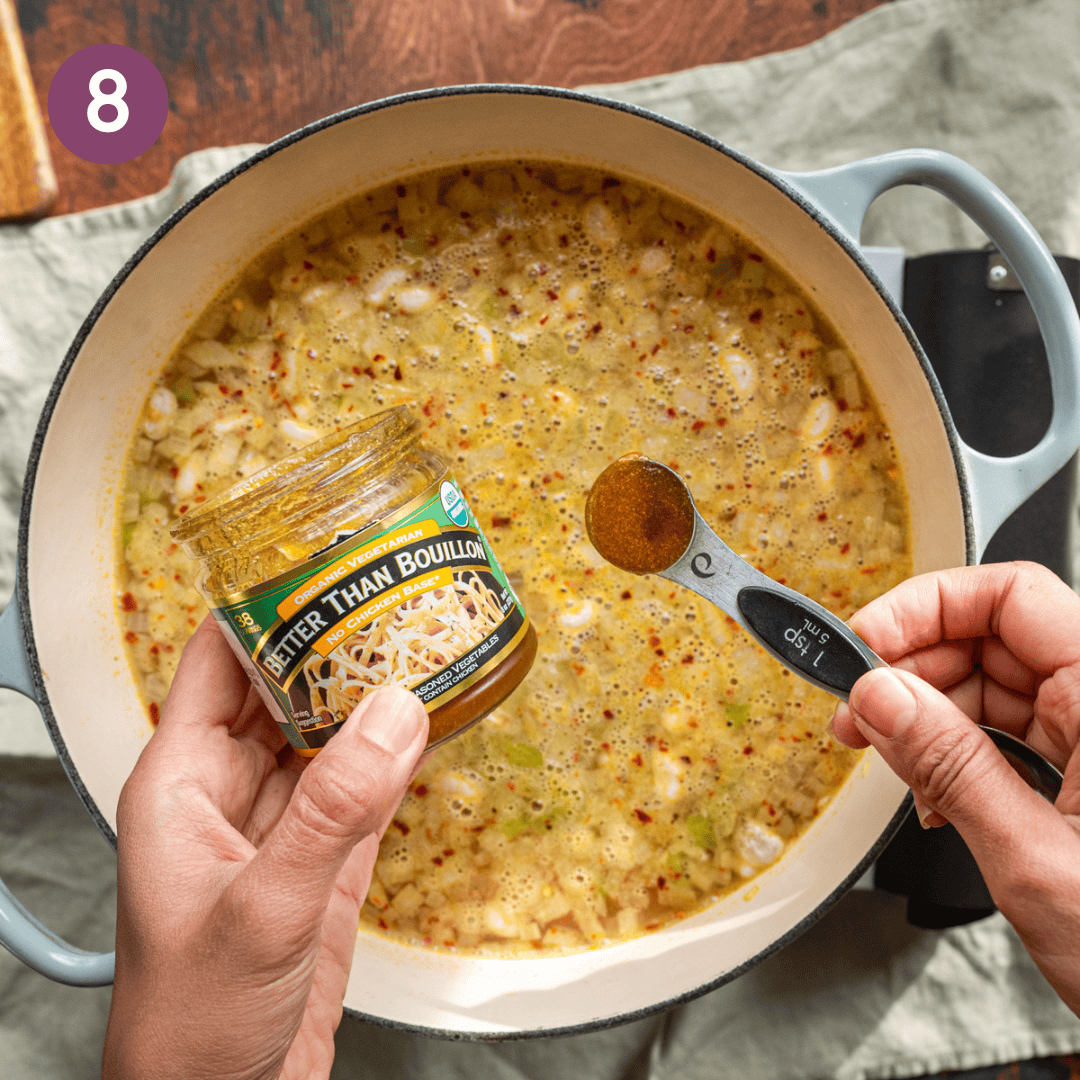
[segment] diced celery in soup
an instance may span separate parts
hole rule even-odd
[[[851,354],[792,279],[731,228],[661,191],[580,167],[519,162],[422,174],[360,196],[308,224],[263,255],[204,312],[150,393],[132,442],[119,509],[118,605],[136,681],[156,721],[185,642],[205,612],[190,563],[168,536],[175,517],[266,464],[359,417],[404,401],[424,417],[425,441],[446,456],[540,635],[539,655],[530,677],[500,709],[434,755],[405,798],[383,842],[362,926],[413,944],[509,956],[611,943],[690,915],[769,867],[813,820],[859,759],[826,733],[834,700],[787,673],[716,608],[656,577],[633,577],[603,562],[585,538],[583,508],[590,482],[614,458],[634,450],[669,464],[685,477],[702,514],[740,555],[844,617],[911,574],[906,500],[890,435]]]

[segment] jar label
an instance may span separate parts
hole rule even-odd
[[[381,686],[397,685],[415,692],[429,712],[458,696],[490,672],[515,649],[528,630],[528,620],[455,481],[446,478],[389,517],[332,544],[292,570],[212,609],[271,711],[296,749],[310,754],[323,745],[365,694]]]

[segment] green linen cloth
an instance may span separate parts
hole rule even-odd
[[[1002,916],[943,932],[919,931],[906,925],[903,900],[878,892],[854,892],[794,943],[730,985],[657,1017],[580,1036],[495,1044],[451,1043],[411,1036],[346,1017],[339,1032],[334,1078],[514,1080],[572,1077],[588,1080],[694,1080],[730,1075],[745,1080],[857,1080],[902,1077],[1080,1051],[1080,1024],[1045,983]],[[931,146],[957,153],[987,174],[1020,206],[1055,251],[1080,256],[1080,24],[1074,0],[896,0],[799,50],[591,90],[672,115],[779,169],[812,169],[908,146]],[[131,252],[186,198],[255,148],[205,150],[180,161],[168,189],[144,200],[34,224],[0,228],[0,597],[11,590],[21,480],[35,424],[55,371],[86,312]],[[115,861],[61,773],[35,709],[5,690],[0,702],[0,757],[0,874],[32,911],[82,948],[109,948],[115,909]],[[97,1077],[110,991],[60,988],[0,953],[0,1071],[9,1080]],[[861,239],[868,244],[902,246],[909,254],[983,244],[981,233],[942,197],[908,188],[885,195],[870,211]]]

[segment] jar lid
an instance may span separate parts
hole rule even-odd
[[[169,530],[174,539],[182,543],[198,540],[203,550],[213,550],[249,540],[265,532],[278,532],[293,523],[314,516],[340,497],[340,482],[349,479],[355,485],[357,473],[371,473],[374,477],[419,437],[420,423],[405,405],[374,414],[314,442],[255,473],[183,515]],[[260,525],[253,530],[252,523],[257,520]]]

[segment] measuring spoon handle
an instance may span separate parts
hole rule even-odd
[[[783,664],[813,684],[846,701],[855,682],[870,670],[887,665],[844,622],[820,605],[762,575],[769,584],[744,585],[736,594],[736,603],[745,628],[769,652]]]

